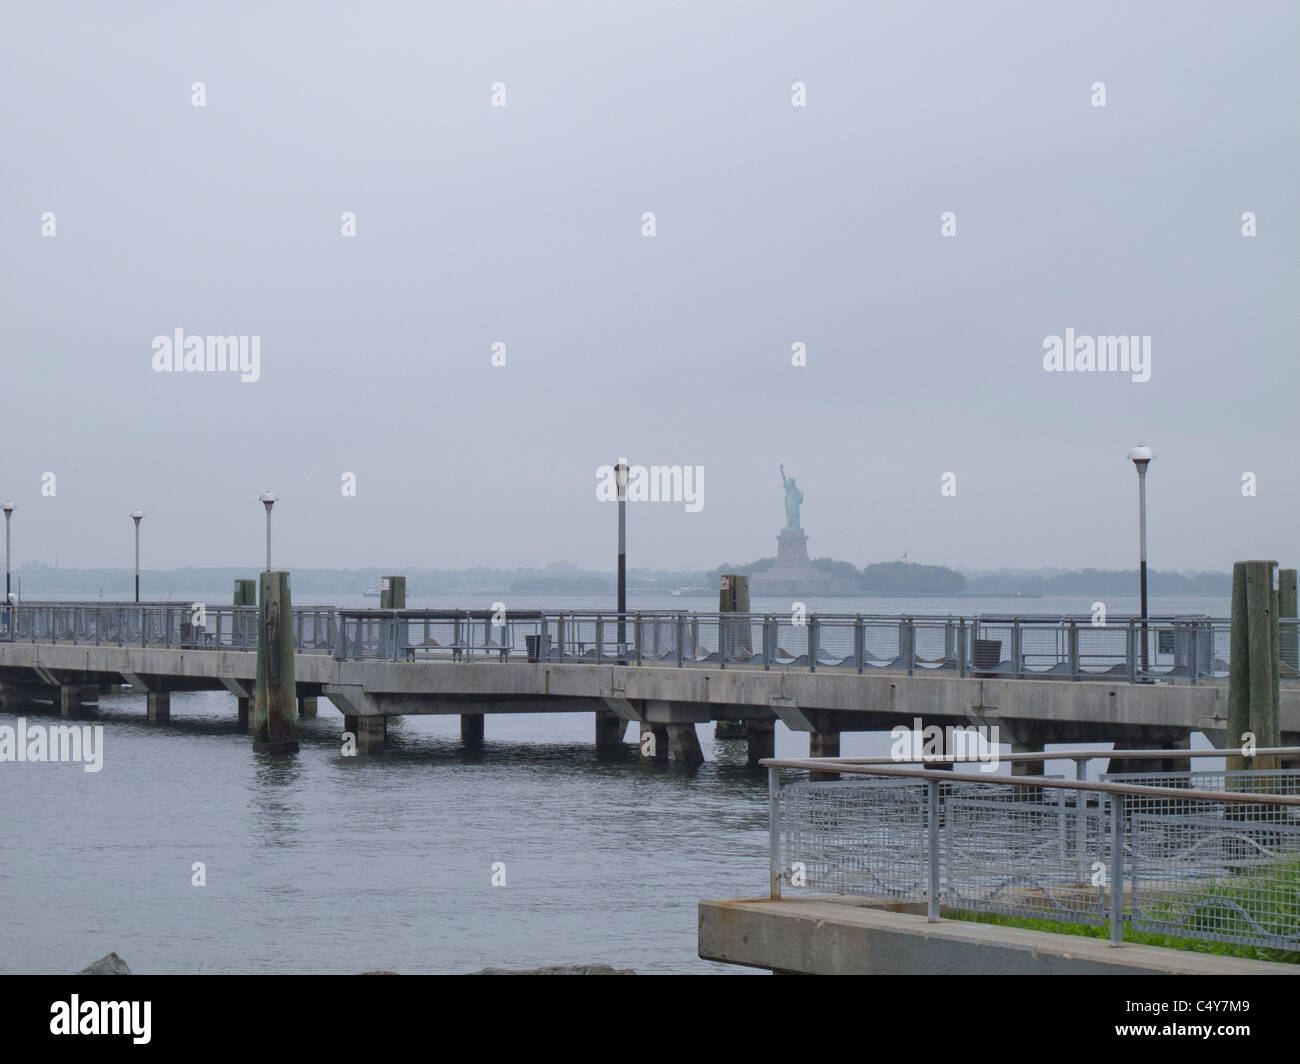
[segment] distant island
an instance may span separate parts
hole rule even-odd
[[[965,590],[968,581],[961,573],[947,567],[916,564],[901,561],[870,564],[860,570],[848,562],[823,557],[810,560],[812,569],[829,577],[824,594],[843,596],[879,594],[884,595],[933,594],[955,595]],[[765,558],[749,564],[719,566],[708,575],[711,585],[717,588],[719,576],[724,572],[750,575],[761,574],[776,567],[778,558]]]
[[[827,580],[825,594],[868,596],[978,596],[1135,595],[1137,576],[1135,570],[1057,569],[980,571],[898,561],[871,563],[859,569],[850,562],[821,557],[810,561],[811,570]],[[612,597],[617,586],[613,571],[586,569],[572,562],[553,562],[542,568],[437,570],[398,566],[370,567],[362,569],[296,569],[289,563],[295,592],[312,595],[361,595],[387,575],[402,574],[408,577],[408,596],[502,595]],[[31,563],[13,571],[25,599],[37,599],[46,593],[83,598],[128,599],[133,595],[133,569],[74,569]],[[142,571],[142,597],[155,601],[172,599],[179,595],[204,594],[213,602],[228,602],[236,578],[256,577],[259,565],[241,567],[203,567]],[[721,573],[757,574],[774,568],[777,558],[764,558],[748,563],[719,565],[710,570],[672,570],[628,569],[628,586],[631,594],[666,594],[687,588],[698,599],[716,596]],[[1225,572],[1151,571],[1149,577],[1151,593],[1162,597],[1230,595],[1231,575]]]

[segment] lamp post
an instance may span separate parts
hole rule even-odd
[[[1130,451],[1127,456],[1134,464],[1137,470],[1139,487],[1140,595],[1141,627],[1141,666],[1144,679],[1148,670],[1148,645],[1147,634],[1148,606],[1146,523],[1146,477],[1148,465],[1155,455],[1152,449],[1143,444],[1139,444]]]
[[[141,520],[145,515],[139,509],[132,511],[130,515],[134,522],[135,536],[135,603],[140,603],[140,526]]]
[[[10,522],[12,514],[16,508],[12,501],[6,500],[2,506],[5,517],[6,576],[5,602],[8,606],[10,599],[11,572],[10,549]]]
[[[277,501],[277,497],[274,493],[268,492],[264,492],[260,497],[260,501],[265,505],[267,521],[266,544],[267,542],[266,552],[267,556],[266,567],[267,572],[271,572],[271,513],[273,505]]]
[[[626,605],[626,495],[629,469],[625,459],[621,458],[614,469],[618,499],[618,551],[617,574],[617,609],[618,613],[617,634],[620,664],[625,664],[626,644],[625,619]]]

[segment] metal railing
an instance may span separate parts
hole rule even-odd
[[[1300,770],[1118,774],[1136,782],[1065,780],[1040,776],[989,776],[886,763],[880,758],[763,759],[769,771],[771,897],[781,898],[783,887],[924,904],[932,921],[944,910],[1011,915],[1110,928],[1111,943],[1121,945],[1125,930],[1300,951]],[[1059,751],[1011,760],[1151,758],[1153,751]],[[843,773],[854,778],[839,781],[779,780],[781,768]],[[1234,756],[1242,750],[1178,751],[1179,757]],[[1254,753],[1300,757],[1295,747],[1258,750]]]
[[[586,611],[340,611],[345,642],[338,655],[347,658],[387,657],[396,660],[440,654],[463,660],[479,655],[504,661],[521,657],[562,662],[698,665],[854,670],[944,671],[967,675],[1107,681],[1177,679],[1193,683],[1228,676],[1230,621],[1218,618],[1180,617],[1132,618],[1105,625],[1092,625],[1090,617],[940,617],[813,614],[798,624],[788,614],[740,614],[661,611],[616,612]],[[1298,678],[1292,638],[1281,638],[1281,677],[1286,680]],[[1286,619],[1279,623],[1284,636],[1300,632],[1300,620]]]
[[[0,607],[0,641],[155,647],[203,650],[257,650],[258,607],[252,606],[205,606],[201,612],[182,604],[80,603],[60,602]],[[293,611],[295,649],[305,652],[329,652],[334,644],[338,612],[332,607],[298,609]]]
[[[1157,680],[1199,681],[1226,678],[1229,667],[1229,620],[1207,617],[1128,618],[1097,626],[1086,616],[894,616],[813,614],[798,622],[789,615],[643,611],[380,610],[311,607],[294,609],[295,645],[299,651],[331,651],[339,660],[448,658],[454,660],[578,662],[850,670],[899,670],[912,674],[931,671],[995,677],[1146,682]],[[59,602],[0,606],[0,641],[89,642],[210,648],[255,648],[257,607],[206,606],[201,624],[195,622],[192,606],[168,603]],[[1300,620],[1283,618],[1279,625],[1280,676],[1284,682],[1299,678]]]

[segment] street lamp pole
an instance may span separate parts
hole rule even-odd
[[[277,500],[277,496],[273,493],[269,492],[265,492],[259,497],[265,506],[267,519],[266,542],[266,571],[271,572],[271,515],[272,507]]]
[[[16,507],[12,502],[7,500],[3,503],[2,508],[5,515],[6,578],[5,604],[9,605],[11,590],[11,566],[10,543],[10,519]]]
[[[1140,443],[1129,452],[1128,457],[1134,464],[1137,470],[1139,487],[1140,561],[1140,601],[1142,638],[1141,647],[1141,665],[1143,677],[1146,678],[1149,665],[1148,657],[1149,653],[1147,633],[1148,617],[1147,545],[1146,528],[1146,477],[1148,465],[1155,455],[1152,449]]]
[[[140,524],[144,514],[141,510],[135,510],[130,515],[134,522],[135,534],[135,603],[140,603]]]
[[[625,617],[626,609],[626,493],[629,469],[625,459],[621,459],[614,469],[618,496],[618,550],[617,573],[617,607],[618,615],[617,634],[620,663],[625,663],[626,645]]]

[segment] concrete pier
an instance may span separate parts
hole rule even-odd
[[[668,730],[668,724],[655,724],[642,721],[640,725],[640,737],[639,750],[642,758],[659,762],[668,762],[670,749]]]
[[[484,713],[476,714],[460,714],[460,729],[462,742],[466,747],[477,748],[483,746],[485,733],[485,722]]]
[[[1037,753],[1044,752],[1046,748],[1045,740],[1046,730],[1039,723],[1022,719],[1010,722],[1011,728],[1010,740],[1012,754]],[[1012,762],[1011,775],[1041,775],[1043,771],[1043,764],[1039,762]],[[1115,767],[1112,771],[1128,771],[1124,768]]]
[[[248,730],[251,723],[251,699],[248,697],[237,697],[237,719],[238,725],[241,729]]]
[[[386,727],[387,721],[385,717],[359,717],[353,718],[355,722],[354,732],[358,754],[375,754],[382,753],[386,739]]]
[[[150,722],[161,723],[170,721],[171,691],[151,691],[146,694],[147,704],[147,717]]]
[[[603,751],[620,750],[625,742],[628,721],[620,717],[614,712],[606,710],[597,710],[595,714],[595,742],[598,752]]]
[[[690,723],[676,724],[666,724],[671,756],[677,761],[687,764],[702,764],[704,759],[695,725]]]
[[[82,703],[81,695],[82,691],[81,685],[73,685],[65,684],[60,687],[59,703],[61,716],[69,716],[80,710]]]
[[[315,718],[318,714],[318,701],[316,696],[298,696],[298,712],[299,718]]]
[[[761,759],[775,757],[775,721],[747,720],[747,722],[746,730],[747,748],[747,759],[750,764],[757,764]]]
[[[840,731],[814,731],[809,733],[809,756],[813,758],[826,757],[838,757],[840,753]],[[814,781],[834,781],[840,778],[839,773],[827,772],[810,772],[810,779]]]
[[[811,895],[798,899],[712,899],[699,902],[698,954],[703,959],[800,974],[932,975],[939,974],[1000,975],[1115,974],[1300,975],[1300,966],[1130,943],[1117,947],[1102,939],[956,920],[927,921],[923,904],[854,902]]]

